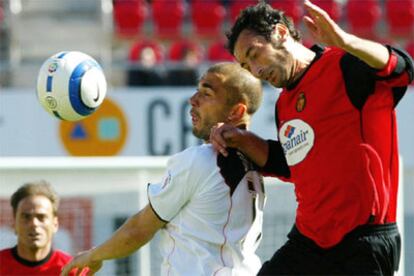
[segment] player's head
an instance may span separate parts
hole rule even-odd
[[[42,249],[50,250],[53,236],[57,231],[58,227],[57,212],[59,201],[59,197],[52,188],[46,181],[37,181],[39,182],[27,183],[20,187],[11,197],[11,204],[13,211],[15,232],[18,239],[18,250],[25,250],[34,251]]]
[[[227,34],[229,51],[233,54],[242,67],[247,69],[256,77],[266,81],[277,87],[283,87],[287,86],[292,77],[293,58],[292,53],[292,45],[300,40],[300,35],[291,20],[281,11],[274,9],[268,4],[261,2],[254,6],[250,6],[243,10],[239,16],[231,29]]]
[[[262,89],[261,82],[250,74],[248,71],[240,67],[237,63],[226,62],[211,66],[201,78],[199,82],[197,91],[190,99],[193,130],[194,135],[199,138],[207,141],[210,135],[211,127],[220,122],[224,122],[236,125],[248,125],[250,120],[250,116],[254,114],[261,104],[262,98]]]

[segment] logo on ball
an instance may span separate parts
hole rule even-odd
[[[48,70],[49,73],[53,73],[56,72],[57,68],[58,68],[58,64],[55,62],[51,64],[50,63]]]
[[[49,108],[52,109],[56,109],[57,105],[57,101],[51,96],[47,96],[46,98],[46,102]]]

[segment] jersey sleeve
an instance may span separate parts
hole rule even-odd
[[[178,213],[189,201],[194,193],[194,183],[197,181],[189,181],[192,174],[192,157],[187,154],[180,153],[170,158],[167,164],[167,169],[162,181],[161,183],[148,184],[147,191],[150,205],[160,219],[167,222],[171,221]]]
[[[266,176],[274,176],[279,178],[284,181],[288,181],[290,177],[290,172],[289,167],[286,160],[283,149],[279,141],[269,140],[267,141],[269,148],[268,157],[265,166],[260,169],[261,173]]]
[[[369,96],[375,93],[377,82],[381,82],[390,88],[393,93],[394,101],[394,106],[396,106],[404,94],[408,85],[412,82],[414,71],[413,62],[410,56],[402,50],[390,46],[386,46],[391,54],[387,64],[383,70],[376,70],[358,58],[348,53],[344,54],[340,61],[340,65],[345,84],[347,94],[351,102],[357,109],[361,110]]]
[[[401,49],[392,47],[390,46],[386,46],[390,54],[390,57],[387,64],[384,69],[380,70],[376,72],[377,79],[387,81],[390,86],[396,87],[407,86],[413,81],[414,77],[414,67],[412,58],[408,53]]]

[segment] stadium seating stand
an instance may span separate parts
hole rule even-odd
[[[213,37],[222,32],[221,28],[225,18],[226,10],[219,0],[211,0],[207,1],[205,0],[194,0],[191,4],[191,16],[193,29],[195,34],[199,36],[206,37]]]
[[[128,37],[136,35],[140,33],[143,24],[148,14],[148,10],[146,2],[143,0],[115,0],[113,4],[113,16],[115,28],[116,33],[122,36]]]

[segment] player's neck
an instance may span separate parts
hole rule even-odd
[[[294,82],[301,78],[302,76],[314,59],[316,55],[313,51],[306,48],[306,49],[300,52],[299,57],[296,61],[295,63],[293,79]]]
[[[17,248],[17,253],[19,257],[28,261],[35,262],[40,261],[46,258],[50,252],[51,250],[51,245],[46,246],[42,248],[38,248],[34,249],[25,247],[18,243]]]

